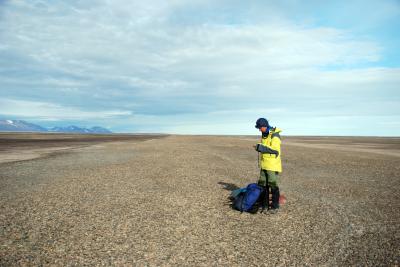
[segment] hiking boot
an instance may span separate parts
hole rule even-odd
[[[271,189],[272,197],[272,209],[278,209],[279,207],[279,202],[280,192],[279,187],[275,187]]]

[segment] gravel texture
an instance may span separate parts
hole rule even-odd
[[[308,142],[298,138],[283,144],[283,173],[281,177],[281,190],[288,200],[278,213],[273,215],[240,213],[232,209],[228,198],[231,190],[258,180],[257,154],[251,147],[258,139],[247,137],[168,136],[164,138],[142,141],[126,140],[79,148],[31,160],[0,164],[0,266],[48,265],[57,266],[107,266],[111,265],[160,266],[247,266],[251,265],[286,266],[340,266],[344,265],[399,266],[400,259],[400,157],[350,149],[345,150],[320,147],[297,146]],[[399,145],[398,139],[391,147]]]

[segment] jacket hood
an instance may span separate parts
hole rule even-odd
[[[263,133],[262,134],[262,138],[266,138],[270,135],[268,134],[280,133],[283,131],[279,128],[275,127],[270,127],[272,128],[269,128],[267,132]]]
[[[277,133],[281,133],[282,131],[282,129],[276,127],[272,129],[271,128],[272,132]]]

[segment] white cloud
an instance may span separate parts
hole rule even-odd
[[[1,113],[2,115],[17,116],[39,120],[80,120],[78,121],[87,120],[110,119],[115,117],[124,116],[130,116],[133,114],[129,111],[117,110],[106,110],[86,111],[79,108],[62,106],[57,104],[42,102],[8,99],[0,99]]]
[[[169,23],[173,5],[160,4],[152,5],[134,2],[119,1],[119,4],[101,1],[87,9],[78,9],[68,5],[59,7],[49,3],[39,12],[32,12],[33,7],[22,14],[15,10],[6,16],[3,32],[10,45],[8,48],[29,56],[42,66],[74,74],[106,79],[119,75],[136,75],[150,69],[162,72],[169,78],[180,71],[186,78],[196,74],[243,75],[247,72],[257,71],[257,73],[279,69],[302,68],[312,66],[322,66],[332,64],[349,64],[379,60],[380,47],[376,43],[354,39],[348,32],[330,28],[306,28],[293,25],[282,25],[256,24],[252,25],[202,24],[181,26]],[[149,75],[143,74],[142,79],[148,79]],[[143,20],[147,23],[134,23]]]

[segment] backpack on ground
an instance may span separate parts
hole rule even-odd
[[[264,190],[264,188],[255,183],[250,183],[246,188],[238,189],[236,193],[236,197],[234,197],[233,206],[236,209],[242,212],[244,211],[249,212],[251,212],[254,207],[254,205],[257,201]]]

